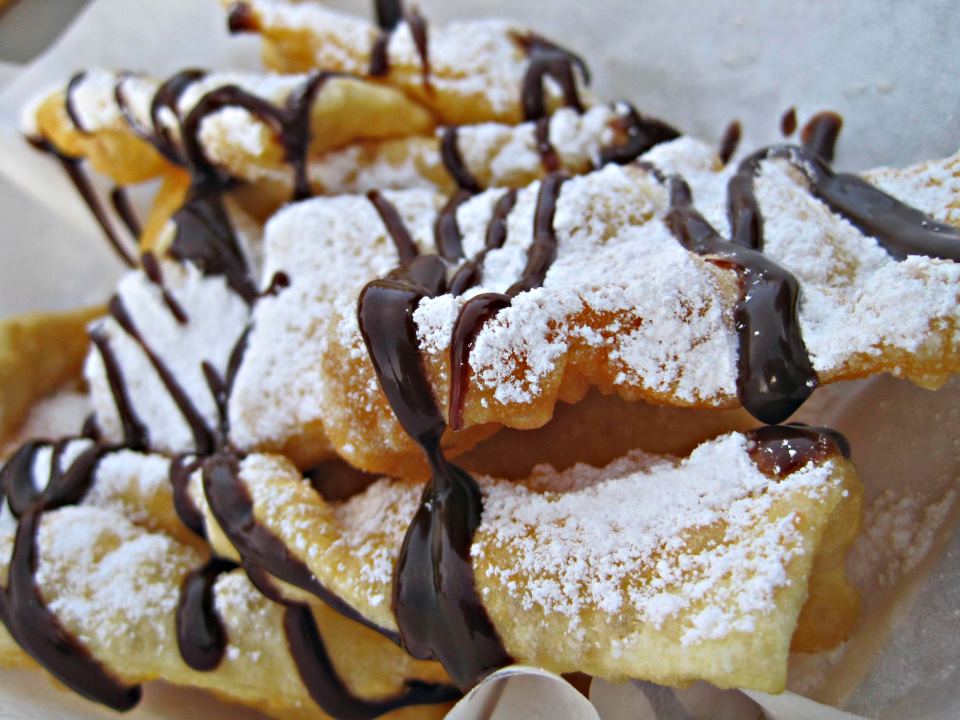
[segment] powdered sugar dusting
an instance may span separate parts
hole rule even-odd
[[[774,609],[776,591],[790,582],[786,566],[792,558],[809,550],[804,547],[793,513],[766,519],[776,500],[797,493],[815,499],[822,498],[834,482],[831,465],[809,466],[778,483],[760,473],[747,456],[744,436],[729,435],[696,449],[683,463],[651,462],[642,454],[633,468],[630,455],[614,464],[615,473],[598,482],[596,469],[576,466],[558,476],[560,487],[581,486],[577,491],[536,493],[521,485],[498,482],[487,487],[484,517],[473,552],[494,587],[518,596],[523,606],[570,617],[570,628],[577,628],[582,611],[593,608],[614,615],[630,607],[642,621],[658,626],[681,612],[689,618],[681,640],[686,644],[752,630],[756,617]],[[694,531],[720,523],[725,527],[714,543],[702,548],[689,547]],[[586,473],[584,482],[575,478]]]
[[[164,262],[162,266],[166,287],[188,316],[188,322],[180,324],[162,299],[161,292],[142,272],[131,272],[120,281],[118,293],[141,335],[169,369],[210,428],[216,427],[218,419],[217,409],[201,367],[203,361],[209,362],[221,376],[225,376],[230,353],[248,323],[249,309],[242,299],[228,287],[223,277],[204,277],[194,265]],[[134,412],[147,425],[154,448],[170,452],[183,452],[195,449],[190,429],[144,351],[112,318],[108,317],[95,323],[106,335],[121,367]],[[113,442],[122,440],[122,429],[100,354],[94,349],[89,357],[85,370],[100,428],[105,438]]]

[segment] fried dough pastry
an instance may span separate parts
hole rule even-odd
[[[233,564],[211,561],[206,544],[179,520],[186,487],[175,482],[178,461],[159,455],[105,447],[83,437],[55,442],[37,441],[25,443],[0,474],[0,487],[6,497],[0,518],[0,579],[5,590],[0,602],[0,618],[19,635],[16,644],[8,632],[0,630],[0,665],[31,665],[29,652],[64,682],[92,698],[118,707],[140,695],[135,685],[155,679],[207,689],[222,697],[258,707],[279,717],[441,717],[445,706],[389,711],[412,703],[395,701],[419,681],[423,701],[440,692],[446,677],[437,664],[414,661],[387,639],[315,601],[310,608],[270,600]],[[42,627],[48,611],[69,635],[59,642],[74,645],[74,655],[93,659],[107,674],[107,682],[89,684],[90,669],[65,663],[46,665]],[[320,645],[315,661],[330,663],[322,701],[303,674],[309,671],[287,630],[294,617],[302,624],[307,611]],[[22,524],[37,524],[32,541],[37,559],[31,571],[43,611],[27,616],[19,605],[25,579],[16,577],[16,554],[31,541]],[[86,489],[73,505],[45,507],[44,485],[68,487],[87,472]],[[198,576],[198,568],[206,568],[206,611],[190,605],[189,577]],[[213,624],[221,629],[203,634]],[[113,682],[112,694],[103,688]]]
[[[355,78],[325,73],[309,75],[280,75],[187,70],[163,81],[140,75],[95,69],[76,75],[64,89],[56,91],[41,102],[35,114],[36,130],[66,156],[87,158],[95,169],[122,185],[142,182],[167,172],[171,165],[212,163],[232,177],[249,181],[289,178],[300,145],[308,158],[360,141],[429,133],[435,122],[425,110],[398,91]],[[298,145],[297,149],[285,147],[284,142]]]
[[[229,27],[234,32],[258,32],[264,40],[263,59],[266,66],[279,72],[308,72],[318,67],[373,78],[400,89],[429,109],[445,124],[460,125],[491,121],[515,123],[547,114],[561,104],[581,108],[589,103],[584,86],[590,81],[586,66],[578,57],[528,30],[500,20],[478,20],[453,23],[440,27],[430,27],[417,12],[406,13],[392,30],[380,30],[371,22],[323,7],[320,3],[282,0],[223,1],[230,8]]]
[[[35,313],[19,317],[0,320],[0,440],[12,434],[24,420],[36,400],[77,377],[87,350],[86,324],[92,319],[103,313],[103,308],[90,308],[63,313]]]
[[[357,318],[357,298],[364,284],[415,255],[444,251],[445,236],[434,232],[444,215],[463,254],[451,256],[450,264],[479,268],[479,282],[464,291],[423,298],[413,313],[421,357],[437,403],[451,420],[451,344],[458,316],[469,298],[491,292],[502,293],[524,275],[534,235],[556,239],[556,258],[539,286],[514,294],[476,333],[461,359],[460,433],[447,433],[446,443],[456,452],[472,444],[490,423],[516,428],[536,428],[550,420],[556,400],[577,401],[591,384],[627,399],[675,406],[727,408],[741,405],[740,360],[754,350],[741,350],[734,317],[740,310],[740,271],[721,255],[688,250],[667,224],[673,210],[665,175],[683,174],[705,219],[728,234],[725,187],[737,169],[722,169],[711,149],[687,137],[656,146],[635,165],[606,167],[589,175],[534,184],[516,193],[491,189],[450,208],[439,194],[422,190],[314,199],[287,207],[270,221],[265,231],[265,278],[282,271],[290,286],[254,308],[254,323],[229,410],[234,438],[242,447],[280,449],[305,462],[322,427],[340,455],[364,470],[410,476],[423,472],[416,448],[394,417],[369,360]],[[761,159],[752,178],[762,219],[764,256],[794,276],[800,288],[796,327],[812,368],[801,384],[806,395],[816,385],[888,371],[933,388],[960,365],[957,330],[959,265],[953,261],[914,255],[900,261],[812,193],[808,180],[786,159]],[[941,221],[958,223],[956,207],[960,193],[960,155],[904,173],[913,183],[903,197]],[[554,204],[544,200],[551,185],[557,196]],[[383,213],[384,200],[396,213]]]
[[[765,464],[757,447],[783,447],[778,439],[769,446],[737,433],[704,443],[684,461],[634,452],[602,469],[579,465],[561,473],[543,465],[521,483],[481,478],[485,510],[471,549],[475,587],[512,658],[560,672],[577,670],[606,678],[639,677],[672,685],[702,678],[722,687],[751,687],[775,692],[783,689],[788,649],[830,647],[847,635],[856,619],[858,600],[843,575],[841,560],[859,525],[860,487],[851,467],[835,450],[812,461],[797,456],[790,466]],[[279,456],[251,455],[233,465],[238,479],[249,493],[256,522],[269,529],[320,582],[368,619],[387,629],[397,628],[388,598],[401,541],[419,502],[420,488],[386,478],[340,504],[325,503],[288,460]],[[211,529],[218,522],[207,501],[212,483],[210,467],[193,477],[191,492]],[[226,534],[215,529],[209,535],[217,553],[238,557]],[[801,615],[809,582],[824,590]]]

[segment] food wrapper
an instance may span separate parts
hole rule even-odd
[[[792,658],[788,692],[778,695],[717,689],[700,682],[679,691],[640,681],[617,684],[594,680],[586,696],[561,677],[533,668],[511,667],[494,674],[465,697],[449,715],[455,720],[533,718],[556,720],[742,720],[936,719],[960,717],[960,612],[960,535],[955,530],[960,512],[960,380],[933,393],[889,377],[821,389],[801,412],[803,421],[837,427],[849,437],[867,493],[864,528],[848,559],[849,573],[863,593],[864,619],[852,639],[832,652]],[[421,1],[423,14],[435,21],[495,15],[513,18],[557,39],[589,58],[599,98],[624,97],[694,135],[718,138],[729,120],[741,121],[746,148],[776,140],[781,112],[794,105],[801,119],[821,109],[838,110],[846,119],[836,165],[849,170],[951,155],[960,143],[960,98],[955,89],[955,61],[960,54],[959,9],[949,0],[897,4],[770,1],[762,6],[727,0],[656,3],[645,0],[602,0],[593,4],[563,0],[457,2]],[[259,67],[259,40],[228,37],[221,7],[213,0],[94,0],[55,44],[27,67],[0,64],[0,212],[5,230],[0,248],[0,314],[74,307],[105,299],[122,270],[57,165],[34,151],[23,140],[25,106],[81,68],[98,66],[167,73],[190,66],[218,69]],[[99,718],[113,715],[71,694],[49,691],[47,680],[36,672],[0,672],[0,717]],[[130,718],[258,718],[258,713],[223,704],[202,693],[156,683]],[[365,2],[330,2],[352,12],[368,12]]]

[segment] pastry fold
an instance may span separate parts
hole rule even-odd
[[[524,87],[532,67],[540,82],[533,80],[541,111],[534,118],[564,104],[584,107],[590,104],[586,66],[574,55],[526,29],[501,20],[477,20],[451,23],[443,26],[428,25],[417,13],[407,13],[392,32],[383,32],[367,20],[329,9],[318,3],[302,3],[285,0],[223,0],[229,11],[229,26],[235,32],[256,32],[264,39],[263,60],[266,67],[282,73],[305,72],[320,68],[367,76],[402,90],[434,113],[443,124],[458,125],[489,121],[516,123],[532,115],[524,109]],[[543,82],[544,69],[553,81]]]

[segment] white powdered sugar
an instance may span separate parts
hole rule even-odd
[[[352,303],[366,279],[388,272],[399,261],[395,248],[375,207],[364,196],[346,196],[294,204],[274,215],[266,227],[263,284],[267,285],[275,272],[284,271],[291,283],[275,297],[262,298],[253,312],[253,327],[230,401],[230,419],[234,440],[242,446],[283,438],[296,432],[304,424],[322,419],[322,399],[325,393],[320,363],[334,299],[344,286],[352,288]],[[433,246],[432,220],[442,199],[430,190],[385,191],[384,195],[399,211],[418,246],[426,252]]]
[[[129,273],[119,283],[118,294],[145,342],[169,370],[210,429],[218,426],[218,410],[202,369],[202,362],[209,362],[221,377],[225,377],[230,354],[247,325],[249,310],[244,301],[228,287],[223,277],[204,277],[194,265],[163,262],[162,267],[165,285],[187,316],[187,322],[180,324],[163,299],[161,290],[139,271]],[[144,349],[109,316],[95,324],[106,336],[119,364],[133,411],[148,429],[152,446],[162,451],[181,452],[194,450],[194,440],[190,428]],[[85,370],[100,429],[109,441],[123,440],[121,421],[99,351],[94,348],[88,358]]]
[[[500,482],[488,486],[482,522],[473,551],[474,560],[485,563],[485,574],[527,607],[539,606],[545,613],[568,615],[572,629],[579,624],[581,612],[594,608],[614,616],[627,606],[643,621],[658,626],[682,612],[690,618],[681,640],[686,644],[752,630],[757,616],[773,610],[776,591],[788,584],[787,562],[806,551],[791,513],[775,519],[765,518],[776,499],[798,493],[817,500],[833,484],[831,465],[809,466],[777,482],[759,472],[747,454],[743,435],[729,435],[699,447],[682,463],[654,462],[644,454],[628,455],[605,470],[600,480],[595,469],[577,466],[556,475],[559,487],[576,487],[576,491],[536,493],[521,485]],[[726,528],[720,542],[694,552],[686,547],[696,530],[719,523]]]
[[[94,473],[94,480],[81,504],[116,510],[137,523],[147,523],[151,520],[150,509],[158,496],[169,494],[169,478],[170,460],[162,455],[144,454],[125,449],[104,454],[98,463]]]
[[[162,646],[176,641],[171,631],[182,578],[188,568],[199,563],[200,559],[195,551],[178,545],[165,535],[147,533],[116,512],[92,507],[65,507],[43,517],[38,536],[40,556],[35,577],[51,611],[86,644],[96,647],[111,647],[127,655],[135,651],[135,644],[148,638],[153,652],[162,652]]]
[[[114,96],[114,88],[119,76],[113,72],[101,69],[92,69],[85,72],[82,78],[74,85],[70,97],[71,105],[84,130],[92,131],[102,128],[113,127],[124,121]]]

